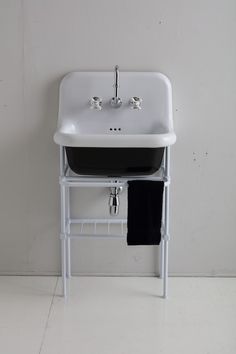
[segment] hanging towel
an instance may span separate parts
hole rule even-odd
[[[159,245],[161,240],[162,205],[164,182],[160,181],[141,181],[135,180],[128,182],[128,216],[127,225],[128,229],[127,236],[127,245]]]

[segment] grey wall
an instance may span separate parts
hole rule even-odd
[[[236,51],[235,47],[236,27],[236,2],[232,0],[171,0],[101,0],[97,1],[87,0],[0,0],[0,115],[1,119],[0,140],[1,171],[0,176],[0,273],[30,273],[43,274],[56,273],[60,270],[58,233],[59,228],[58,149],[51,138],[56,127],[59,83],[62,76],[68,72],[78,70],[111,70],[117,62],[123,70],[160,71],[169,76],[173,84],[174,125],[179,139],[172,151],[171,230],[172,238],[170,248],[170,270],[172,274],[218,274],[235,275],[236,221],[235,213],[236,195],[235,108]],[[139,247],[129,248],[121,241],[115,240],[96,241],[84,240],[73,244],[73,270],[85,274],[152,274],[156,267],[157,249],[150,247]],[[102,216],[107,213],[107,193],[104,189],[90,192],[85,190],[73,195],[74,213],[79,211],[81,216]],[[123,214],[125,214],[125,194],[123,196]]]

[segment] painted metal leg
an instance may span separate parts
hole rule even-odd
[[[62,283],[63,295],[66,299],[67,293],[66,274],[66,220],[65,195],[65,186],[63,185],[61,185],[61,232],[61,267]]]
[[[66,235],[67,233],[66,242],[66,262],[67,260],[66,268],[66,274],[67,278],[70,278],[71,276],[71,248],[69,235],[70,233],[70,222],[69,224],[70,216],[70,191],[69,187],[66,187]]]
[[[66,245],[67,259],[67,269],[66,274],[67,278],[70,278],[71,276],[71,248],[70,239],[71,238],[67,237]]]
[[[62,287],[62,294],[64,297],[65,299],[67,296],[67,289],[66,272],[66,241],[64,237],[62,240],[61,238],[61,263]]]
[[[168,293],[168,252],[169,232],[169,177],[170,155],[170,149],[171,148],[167,147],[165,153],[165,174],[167,178],[167,182],[165,183],[164,194],[164,224],[163,249],[164,262],[163,267],[163,297],[167,299]]]
[[[163,206],[163,224],[162,243],[161,248],[162,248],[161,269],[161,277],[163,280],[163,298],[167,298],[168,294],[168,245],[167,234],[168,224],[167,226],[168,218],[168,205],[167,201],[168,197],[168,186],[164,186]]]
[[[164,240],[164,263],[163,286],[163,297],[166,298],[168,297],[168,241],[166,240]]]
[[[160,278],[163,279],[164,275],[164,242],[165,224],[165,186],[164,188],[163,199],[162,216],[161,236],[160,253],[159,258],[160,256],[159,270],[160,268]]]
[[[159,249],[160,249],[159,256],[160,261],[159,265],[160,273],[159,271],[159,276],[162,280],[163,279],[164,273],[164,242],[162,238],[161,243]]]
[[[159,275],[160,279],[163,279],[164,273],[164,237],[165,213],[165,204],[164,206],[165,200],[164,194],[163,192],[163,197],[162,216],[161,235],[161,241],[159,249]],[[164,151],[161,167],[165,172],[165,151]]]

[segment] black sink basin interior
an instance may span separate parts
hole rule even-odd
[[[80,175],[96,175],[116,177],[121,176],[144,175],[149,175],[155,173],[160,168],[164,152],[164,148],[112,148],[66,147],[65,146],[68,163],[72,171]]]

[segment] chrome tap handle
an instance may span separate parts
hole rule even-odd
[[[131,98],[129,102],[130,105],[132,109],[138,109],[140,110],[141,108],[142,98],[134,96],[134,97]]]
[[[91,98],[90,101],[90,108],[92,109],[101,110],[102,108],[102,99],[96,96],[95,96]]]

